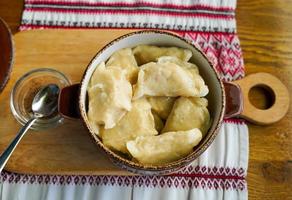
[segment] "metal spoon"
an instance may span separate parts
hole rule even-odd
[[[34,98],[32,104],[32,110],[34,114],[32,118],[20,129],[17,135],[0,157],[0,172],[1,172],[11,155],[22,138],[29,129],[38,118],[47,117],[48,117],[54,113],[57,109],[58,100],[59,92],[59,88],[58,86],[54,84],[50,84],[39,91]]]

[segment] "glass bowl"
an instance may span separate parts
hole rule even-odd
[[[50,84],[54,84],[58,85],[60,89],[67,86],[71,84],[70,80],[62,73],[53,69],[47,68],[39,68],[41,69],[32,70],[25,74],[19,79],[17,81],[12,90],[10,98],[10,107],[13,114],[16,119],[20,124],[24,125],[33,115],[31,107],[33,99],[35,95],[41,88]],[[50,117],[37,119],[31,128],[35,130],[40,130],[55,127],[63,122],[63,118],[57,113]]]

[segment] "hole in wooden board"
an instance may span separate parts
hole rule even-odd
[[[265,85],[258,85],[251,88],[248,95],[249,96],[249,100],[253,106],[254,105],[256,108],[264,110],[268,109],[273,106],[273,105],[275,102],[275,95],[272,89],[269,87]]]

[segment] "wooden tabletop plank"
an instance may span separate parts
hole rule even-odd
[[[245,66],[247,74],[261,71],[271,73],[281,79],[291,92],[292,86],[292,27],[291,23],[292,19],[292,1],[286,0],[279,1],[275,0],[262,0],[258,1],[248,0],[239,0],[237,7],[237,21],[238,31],[244,58]],[[279,122],[270,126],[262,127],[249,124],[249,135],[250,147],[248,176],[247,179],[250,199],[286,199],[291,198],[292,194],[292,108],[290,104],[290,109],[286,117]],[[260,93],[256,93],[252,98],[260,104],[265,104],[262,100]]]

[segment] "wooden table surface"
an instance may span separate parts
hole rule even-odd
[[[291,91],[292,87],[292,0],[259,0],[255,1],[251,0],[238,0],[236,19],[237,17],[238,34],[240,39],[244,57],[246,72],[248,74],[256,72],[269,72],[280,78]],[[290,109],[286,117],[276,124],[264,127],[249,124],[250,157],[249,161],[248,178],[247,176],[249,195],[249,199],[292,199],[292,108],[290,105]],[[0,0],[0,15],[9,25],[13,33],[17,32],[20,21],[23,4],[23,0]],[[269,95],[261,89],[257,89],[251,92],[252,101],[261,108],[269,107],[270,101],[264,101],[264,97]],[[291,92],[290,98],[292,99]]]

